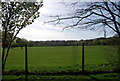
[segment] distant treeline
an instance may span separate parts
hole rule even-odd
[[[15,41],[13,42],[12,47],[21,47],[27,45],[30,47],[41,47],[46,46],[44,47],[51,46],[80,46],[84,43],[86,46],[99,45],[118,45],[119,43],[118,37],[103,38],[99,38],[86,40],[65,40],[67,41],[63,40],[58,40],[44,41],[29,41],[25,39],[19,38],[17,37]]]

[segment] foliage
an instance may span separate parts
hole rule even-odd
[[[22,47],[28,44],[28,41],[27,40],[22,38],[23,39],[21,39],[17,37],[15,41],[16,41],[18,47],[19,45],[21,47],[22,45]]]
[[[119,42],[118,37],[101,38],[92,39],[84,40],[58,40],[44,41],[27,41],[26,39],[22,39],[18,37],[15,39],[17,45],[15,46],[16,45],[11,45],[14,47],[18,47],[26,45],[26,44],[30,47],[41,47],[45,46],[43,47],[56,46],[81,46],[83,43],[83,41],[86,46],[99,45],[119,45],[118,42]]]
[[[39,13],[38,11],[39,9],[42,5],[42,3],[38,5],[37,6],[35,2],[13,2],[7,1],[9,2],[4,2],[0,3],[2,4],[2,19],[1,17],[2,23],[2,33],[3,31],[2,35],[3,33],[2,37],[3,41],[2,44],[3,48],[2,55],[2,60],[3,72],[4,70],[5,64],[7,59],[8,53],[9,55],[9,51],[11,47],[11,45],[15,39],[17,35],[20,31],[22,29],[28,25],[33,24],[31,23],[35,21],[33,20],[39,17]],[[7,45],[7,51],[5,55],[5,48]]]

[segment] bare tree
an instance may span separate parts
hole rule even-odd
[[[118,2],[114,2],[111,0],[107,0],[107,2],[104,2],[105,1],[101,2],[80,2],[80,0],[79,0],[71,4],[70,5],[70,6],[75,7],[73,11],[72,12],[72,13],[66,15],[68,16],[63,15],[63,16],[61,15],[51,16],[55,19],[48,21],[47,22],[47,23],[51,23],[56,25],[56,24],[60,25],[60,24],[64,26],[63,30],[64,29],[69,28],[85,29],[94,30],[99,30],[104,28],[106,30],[102,30],[104,33],[105,31],[105,33],[110,31],[110,30],[115,33],[118,35],[118,45],[117,50],[118,48],[117,54],[118,58],[115,58],[118,62],[117,61],[118,71],[120,67],[120,1]],[[66,24],[67,20],[69,24]],[[108,28],[109,30],[107,30]]]
[[[83,29],[98,30],[102,27],[105,27],[106,29],[110,29],[114,32],[118,34],[119,38],[120,36],[120,2],[112,2],[112,0],[107,1],[109,2],[82,2],[78,1],[74,3],[73,3],[70,5],[77,8],[74,10],[72,14],[68,14],[65,18],[65,16],[56,15],[58,16],[51,16],[55,18],[54,20],[48,21],[49,23],[60,24],[65,21],[65,22],[69,21],[68,22],[71,20],[73,22],[68,25],[66,25],[65,24],[64,29],[67,28],[78,28]]]

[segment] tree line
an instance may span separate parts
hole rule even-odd
[[[22,47],[26,45],[28,45],[30,47],[41,47],[56,46],[80,46],[84,43],[86,46],[99,45],[118,45],[119,42],[118,37],[114,36],[115,37],[103,38],[90,39],[86,40],[56,40],[42,41],[29,41],[23,38],[19,38],[18,36],[12,44],[12,47]],[[6,46],[7,48],[7,43]]]

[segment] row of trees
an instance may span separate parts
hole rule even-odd
[[[83,43],[88,46],[95,45],[118,45],[119,39],[118,41],[118,37],[103,38],[99,38],[86,40],[65,40],[67,41],[63,40],[58,40],[44,41],[29,41],[25,39],[17,37],[12,44],[12,47],[22,47],[26,45],[28,45],[30,47],[35,47],[50,46],[79,46],[83,44]]]

